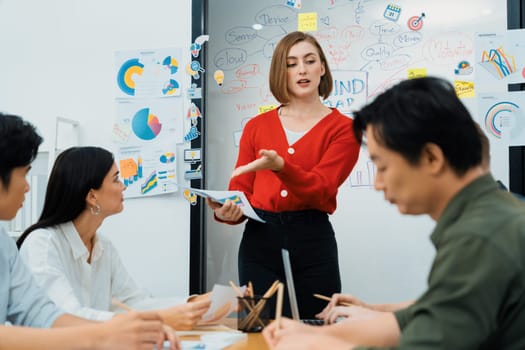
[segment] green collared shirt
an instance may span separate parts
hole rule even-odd
[[[449,350],[470,349],[511,350],[525,349],[525,205],[510,194],[499,189],[491,175],[484,175],[462,189],[448,204],[431,235],[431,239],[436,248],[436,255],[428,279],[428,290],[410,307],[396,312],[395,316],[402,332],[398,349],[445,349]]]

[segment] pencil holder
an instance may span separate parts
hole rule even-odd
[[[250,297],[246,296],[244,297],[237,297],[238,301],[238,330],[245,332],[260,332],[269,323],[270,311],[270,307],[268,303],[269,298],[265,298],[262,296],[258,296]]]

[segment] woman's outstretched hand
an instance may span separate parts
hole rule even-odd
[[[263,149],[259,151],[260,158],[257,159],[245,165],[240,166],[235,169],[230,177],[234,177],[243,174],[260,170],[266,170],[279,171],[283,169],[284,165],[284,159],[274,150],[265,150]]]

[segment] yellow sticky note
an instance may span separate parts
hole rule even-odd
[[[136,162],[131,158],[127,158],[129,159],[123,159],[119,161],[120,169],[120,174],[121,178],[127,178],[132,177],[137,174],[137,169],[138,167]]]
[[[412,79],[426,77],[427,75],[427,69],[425,68],[409,68],[407,71],[407,75],[408,79]]]
[[[276,108],[278,106],[274,105],[263,105],[258,107],[258,111],[259,113],[263,113],[271,110]]]
[[[471,98],[475,97],[474,82],[466,81],[460,81],[456,80],[455,82],[454,80],[454,85],[456,93],[459,98]]]
[[[315,12],[310,12],[308,13],[299,13],[298,16],[298,30],[303,32],[310,31],[317,31],[317,13]]]

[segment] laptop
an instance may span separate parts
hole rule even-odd
[[[288,250],[282,248],[282,256],[287,286],[291,312],[293,320],[297,320],[307,324],[314,325],[323,325],[325,321],[318,319],[300,319],[299,311],[298,306],[295,290],[292,272],[289,254]]]

